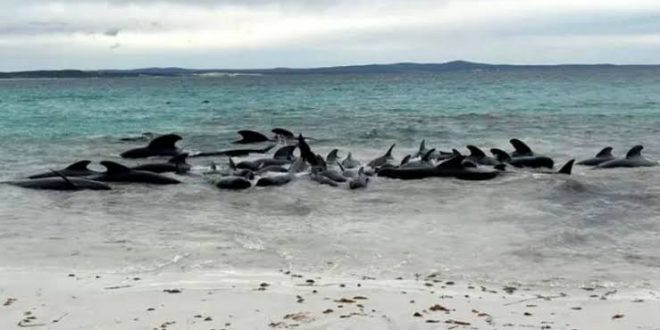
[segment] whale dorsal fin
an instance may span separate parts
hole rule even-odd
[[[281,136],[285,138],[290,139],[295,137],[293,133],[291,131],[281,128],[275,128],[271,130],[271,132],[279,136]]]
[[[77,186],[73,183],[64,175],[58,171],[50,169],[50,171],[64,180],[71,188],[76,189],[77,189]]]
[[[644,147],[641,145],[637,145],[633,147],[627,152],[626,157],[628,159],[637,157],[641,157],[641,152]]]
[[[358,171],[358,176],[363,176],[364,174],[364,167],[360,167]]]
[[[392,157],[392,153],[393,149],[394,148],[396,144],[392,144],[385,155],[383,156],[390,158]]]
[[[147,148],[156,149],[176,149],[175,143],[183,138],[176,134],[166,134],[157,137],[150,141]]]
[[[485,153],[479,148],[473,145],[468,145],[467,148],[471,153],[471,156],[478,158],[482,158],[486,157]]]
[[[100,164],[106,168],[108,174],[123,173],[130,172],[131,170],[127,167],[121,164],[111,161],[101,161]]]
[[[612,156],[611,151],[612,153],[613,148],[608,146],[608,147],[603,148],[600,152],[596,154],[596,157],[599,157]]]
[[[409,161],[411,157],[411,155],[406,155],[402,160],[400,164],[400,166],[404,165],[409,162]]]
[[[79,171],[87,170],[87,166],[92,162],[88,160],[83,160],[74,163],[65,168],[68,170],[72,170]],[[53,171],[52,170],[53,173],[58,174],[57,172]]]
[[[533,155],[533,152],[530,147],[520,140],[515,138],[510,140],[511,145],[512,145],[518,154],[522,156]]]
[[[231,157],[229,157],[229,166],[231,170],[236,170],[237,168],[235,163]]]
[[[455,157],[460,156],[464,156],[456,149],[452,149],[452,155]]]
[[[493,147],[490,151],[496,158],[499,162],[508,162],[512,159],[511,158],[508,153],[500,149],[494,148]]]
[[[174,156],[168,160],[168,163],[178,164],[182,164],[186,163],[186,160],[189,155],[188,153],[181,153],[181,154]]]
[[[571,159],[563,166],[562,167],[557,173],[562,174],[570,175],[571,174],[573,165],[575,161],[575,159]]]
[[[276,159],[282,159],[289,160],[293,158],[293,153],[294,151],[297,147],[297,145],[288,145],[290,146],[285,146],[280,148],[274,153],[273,158]]]
[[[326,161],[327,160],[337,159],[338,149],[332,149],[328,154],[326,157]]]
[[[316,155],[312,152],[310,147],[305,140],[305,138],[301,135],[303,134],[299,134],[298,140],[298,144],[300,151],[301,157],[306,161],[312,166],[318,165],[317,162]]]
[[[462,163],[465,158],[465,157],[459,154],[460,155],[456,155],[449,159],[437,165],[436,168],[440,169],[459,168],[463,167]]]
[[[352,160],[352,154],[353,153],[349,152],[345,160],[349,161]]]
[[[233,142],[236,143],[252,143],[269,141],[269,138],[264,135],[261,133],[255,131],[249,130],[242,130],[238,131],[238,133],[242,138],[243,139]]]
[[[429,161],[432,155],[435,151],[436,149],[434,148],[430,150],[425,154],[423,155],[421,159],[424,161]]]
[[[426,149],[425,144],[425,139],[423,139],[420,144],[419,149],[420,154],[422,152]]]

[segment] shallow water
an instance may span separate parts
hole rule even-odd
[[[660,187],[660,168],[597,170],[577,167],[570,178],[524,172],[507,175],[489,182],[464,182],[440,178],[407,182],[375,178],[364,192],[329,188],[302,178],[285,187],[233,192],[220,191],[197,174],[204,172],[212,159],[193,159],[194,174],[181,178],[185,184],[173,186],[114,185],[111,192],[66,193],[33,191],[0,184],[0,263],[6,267],[36,269],[88,269],[126,273],[152,271],[290,269],[348,275],[392,276],[438,271],[448,276],[487,281],[549,282],[558,286],[595,281],[631,286],[660,286]],[[508,72],[463,72],[442,74],[196,77],[177,78],[0,80],[0,180],[9,180],[51,168],[59,168],[78,159],[118,159],[118,154],[143,142],[122,142],[119,138],[148,132],[183,134],[182,148],[195,151],[228,148],[238,129],[250,128],[266,132],[278,125],[319,139],[312,147],[323,155],[336,146],[344,157],[349,150],[363,163],[380,154],[394,141],[396,160],[415,151],[420,140],[445,150],[470,144],[511,149],[507,142],[512,136],[525,140],[537,151],[553,157],[559,165],[571,158],[588,158],[609,144],[619,156],[634,144],[644,144],[647,158],[660,160],[660,70],[614,68],[602,70],[539,70]]]

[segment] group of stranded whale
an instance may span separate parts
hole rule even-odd
[[[221,170],[212,162],[210,170],[201,174],[221,190],[242,190],[254,187],[283,186],[297,179],[306,177],[320,184],[336,187],[342,186],[352,189],[366,188],[372,176],[404,180],[412,180],[434,177],[476,181],[493,179],[514,169],[530,169],[539,173],[570,175],[574,164],[602,169],[624,167],[639,167],[656,166],[657,162],[646,159],[641,153],[643,146],[637,145],[631,148],[624,157],[613,156],[611,147],[605,147],[593,157],[576,163],[574,159],[569,160],[557,171],[553,170],[555,163],[553,159],[533,151],[529,146],[519,139],[510,139],[513,152],[492,148],[489,156],[477,146],[468,145],[469,154],[465,155],[455,149],[448,151],[427,148],[424,139],[417,151],[396,162],[393,156],[394,144],[382,155],[363,165],[349,151],[344,159],[338,158],[339,149],[334,149],[325,156],[313,152],[308,142],[313,140],[281,128],[272,129],[274,137],[268,137],[258,132],[248,130],[238,131],[242,138],[231,143],[240,144],[269,143],[265,148],[244,148],[192,153],[181,150],[175,144],[183,138],[175,133],[156,136],[148,133],[142,136],[152,139],[146,146],[128,150],[120,154],[123,159],[142,159],[154,157],[169,157],[168,161],[152,162],[131,167],[107,160],[99,162],[106,170],[99,172],[88,168],[90,160],[80,160],[63,169],[51,170],[19,180],[2,182],[8,184],[25,188],[68,191],[83,190],[111,190],[109,183],[177,184],[182,182],[166,173],[177,175],[188,175],[192,167],[186,162],[189,157],[228,157],[228,165]],[[243,157],[252,154],[266,154],[280,145],[272,155],[254,160],[246,160],[235,163],[232,157]]]

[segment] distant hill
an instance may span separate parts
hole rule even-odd
[[[660,68],[660,65],[623,65],[601,64],[551,65],[499,65],[478,63],[463,61],[454,61],[445,63],[404,63],[359,65],[311,68],[282,68],[260,69],[187,69],[174,67],[160,68],[147,68],[127,70],[97,70],[93,71],[71,70],[0,72],[0,78],[92,78],[117,77],[166,76],[185,76],[205,74],[251,74],[274,75],[317,74],[376,74],[399,73],[432,73],[456,71],[486,71],[564,69],[616,68]]]

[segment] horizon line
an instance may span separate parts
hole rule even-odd
[[[195,71],[214,71],[218,72],[227,71],[265,71],[288,70],[313,70],[343,68],[357,67],[378,66],[415,65],[442,65],[457,64],[498,67],[553,67],[578,66],[607,66],[620,67],[633,66],[637,67],[652,66],[660,66],[660,63],[656,64],[650,63],[625,63],[627,64],[606,62],[598,63],[558,63],[552,64],[546,63],[530,64],[508,63],[492,63],[476,62],[464,60],[453,60],[444,62],[419,62],[407,61],[384,63],[348,64],[321,66],[292,67],[278,66],[270,67],[244,68],[197,68],[178,66],[153,66],[135,67],[123,69],[111,68],[83,69],[70,68],[50,69],[35,69],[4,71],[0,71],[0,73],[5,74],[35,72],[58,72],[67,71],[90,72],[119,72],[161,69],[161,70],[172,69]]]

